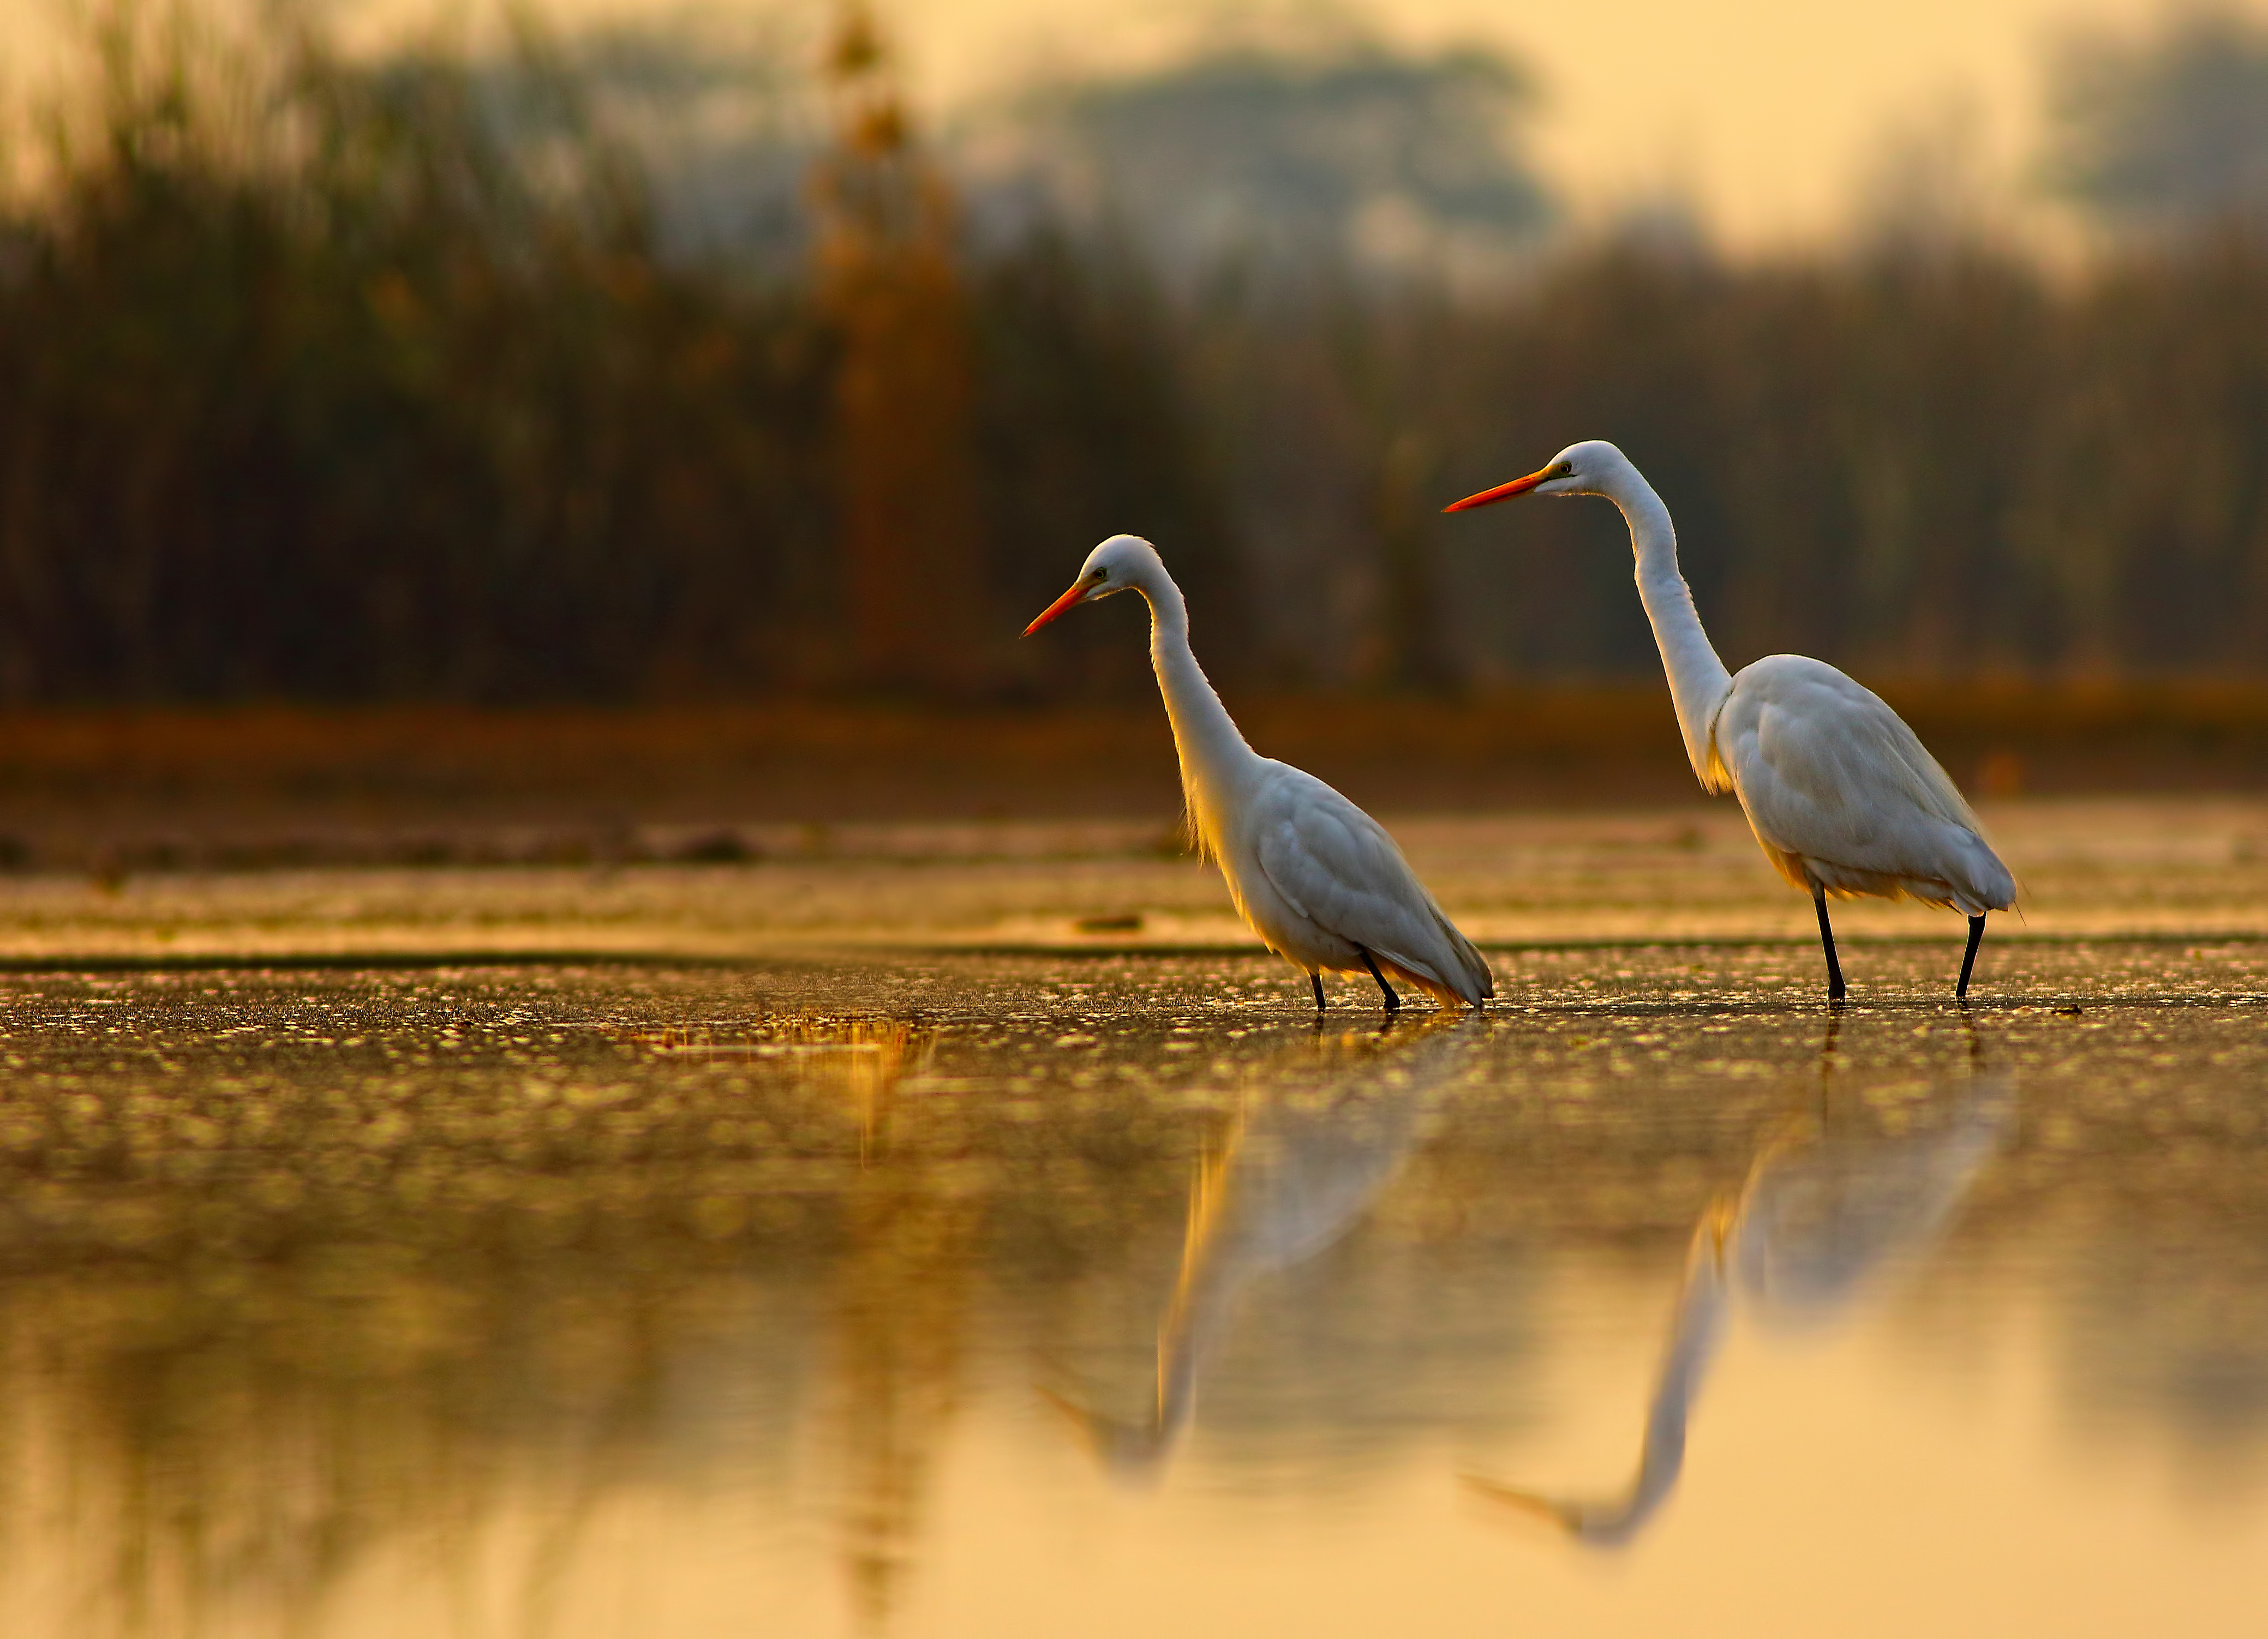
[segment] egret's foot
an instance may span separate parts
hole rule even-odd
[[[1845,986],[1837,959],[1823,890],[1815,891],[1815,903],[1829,977],[1829,998],[1830,1002],[1840,1002],[1845,997]]]
[[[1326,1011],[1326,1002],[1319,973],[1310,972],[1310,978],[1316,1011],[1319,1014]]]
[[[1956,988],[1956,999],[1965,1001],[1973,968],[1984,929],[1985,916],[1980,914],[1969,918],[1969,936]]]
[[[1401,1005],[1399,997],[1385,978],[1368,951],[1358,944],[1357,948],[1366,967],[1378,984],[1383,995],[1385,1011],[1390,1014],[1396,1012]]]

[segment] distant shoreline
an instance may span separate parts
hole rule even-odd
[[[946,851],[998,852],[1000,826],[1104,827],[1103,852],[1174,852],[1180,796],[1171,739],[1155,702],[1134,699],[1026,709],[813,702],[624,708],[308,707],[133,708],[0,711],[0,871],[90,874],[101,880],[156,872],[379,866],[718,864],[835,855],[852,840],[841,827],[974,826],[985,834]],[[1657,686],[1521,691],[1480,698],[1238,696],[1236,714],[1257,749],[1307,768],[1384,817],[1660,812],[1714,815],[1687,769],[1666,697]],[[2098,687],[1917,685],[1883,690],[1986,812],[2008,797],[2268,794],[2268,685]]]

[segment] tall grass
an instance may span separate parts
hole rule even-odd
[[[1602,503],[1545,503],[1442,519],[1443,502],[1536,467],[1567,442],[1603,436],[1630,452],[1669,502],[1701,610],[1729,662],[1794,649],[1896,678],[2260,673],[2268,658],[2268,242],[2234,233],[2118,262],[2069,282],[1984,247],[1898,251],[1755,265],[1621,245],[1571,254],[1530,287],[1481,305],[1322,297],[1304,314],[1233,312],[1212,322],[1234,341],[1232,371],[1240,517],[1307,517],[1293,539],[1247,533],[1263,607],[1298,610],[1265,638],[1278,653],[1320,632],[1348,677],[1412,675],[1410,661],[1468,680],[1615,675],[1654,668],[1619,522]],[[1360,589],[1335,605],[1323,593],[1336,577]],[[1424,613],[1410,609],[1412,562]]]
[[[796,300],[684,278],[655,261],[638,190],[593,133],[563,121],[542,185],[460,65],[415,58],[363,71],[304,50],[274,80],[232,98],[173,63],[143,62],[127,43],[108,56],[94,137],[14,219],[0,311],[0,674],[12,697],[303,695],[599,695],[763,676],[765,648],[821,548],[825,522],[810,478],[825,340]]]
[[[1794,648],[1892,678],[2260,673],[2268,659],[2268,246],[2240,232],[2159,246],[2067,279],[1983,247],[1912,247],[1754,264],[1628,243],[1572,248],[1521,286],[1476,299],[1338,277],[1221,279],[1194,295],[1163,293],[1131,248],[1051,232],[962,258],[950,303],[968,380],[932,443],[968,468],[936,481],[976,515],[976,547],[924,556],[919,483],[860,513],[890,446],[886,402],[845,442],[843,371],[860,343],[838,289],[664,254],[639,171],[540,45],[498,66],[431,54],[349,62],[309,40],[228,71],[130,16],[107,33],[91,93],[0,224],[0,698],[11,702],[225,699],[634,700],[861,687],[893,672],[859,647],[850,589],[874,582],[876,517],[893,518],[889,576],[979,581],[951,610],[970,690],[1137,687],[1143,658],[1114,609],[1027,646],[1009,639],[1105,533],[1151,533],[1189,584],[1208,662],[1245,680],[1433,688],[1646,672],[1654,664],[1612,514],[1594,503],[1440,518],[1439,505],[1589,436],[1622,443],[1668,498],[1703,611],[1730,662]]]
[[[121,27],[106,35],[99,79],[40,190],[13,202],[0,257],[0,695],[15,701],[236,697],[593,699],[733,694],[856,680],[837,551],[834,393],[841,327],[811,290],[663,258],[637,174],[534,44],[500,71],[434,55],[351,64],[303,40],[277,63],[218,74],[174,33]],[[1044,530],[1062,551],[1101,526],[1094,503],[1126,486],[1089,481],[1111,432],[1155,444],[1157,350],[1116,338],[1111,311],[1059,256],[1038,250],[987,270],[982,325],[1006,365],[983,399],[989,464],[1026,474],[1001,504],[1010,543]],[[1115,397],[1095,371],[1125,362],[1137,408],[1101,425],[1055,419],[1033,396]]]

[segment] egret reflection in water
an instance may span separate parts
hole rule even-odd
[[[1241,1299],[1255,1282],[1293,1269],[1342,1239],[1359,1222],[1409,1157],[1432,1097],[1482,1045],[1484,1027],[1470,1016],[1383,1032],[1364,1042],[1347,1038],[1304,1045],[1287,1053],[1268,1090],[1241,1113],[1224,1148],[1205,1165],[1193,1188],[1182,1265],[1159,1334],[1154,1400],[1146,1417],[1116,1421],[1044,1387],[1040,1392],[1067,1415],[1113,1477],[1138,1484],[1158,1479],[1193,1415],[1198,1378],[1230,1329]]]
[[[1736,1306],[1774,1331],[1800,1330],[1838,1322],[1893,1268],[1911,1266],[1940,1240],[1979,1174],[2007,1139],[2016,1106],[2009,1080],[1998,1075],[1970,1084],[1950,1119],[1933,1129],[1892,1136],[1827,1133],[1819,1119],[1781,1133],[1763,1147],[1738,1194],[1712,1201],[1696,1225],[1661,1364],[1649,1403],[1637,1474],[1623,1493],[1594,1499],[1555,1496],[1468,1475],[1468,1485],[1491,1500],[1548,1521],[1586,1545],[1611,1549],[1631,1543],[1672,1493],[1683,1471],[1691,1412]]]
[[[2051,946],[2010,947],[2040,999],[2021,1007],[1850,1010],[1821,1102],[1818,1024],[1763,996],[1754,973],[1791,974],[1800,952],[1578,951],[1523,963],[1520,994],[1484,1021],[1345,1037],[1286,1013],[1263,959],[1163,957],[1081,969],[977,958],[902,967],[17,976],[1,1112],[0,1633],[28,1639],[347,1634],[933,1635],[1232,1626],[1253,1609],[1317,1638],[1391,1631],[1845,1632],[1876,1566],[1908,1601],[1864,1612],[1878,1630],[1998,1636],[2020,1598],[2036,1631],[2243,1633],[2257,1626],[2268,1514],[2267,952],[2145,944],[2092,990]],[[1505,1582],[1503,1525],[1549,1510],[1459,1510],[1458,1452],[1511,1449],[1555,1404],[1557,1363],[1629,1329],[1630,1248],[1685,1249],[1695,1263],[1638,1317],[1639,1385],[1602,1376],[1568,1385],[1586,1427],[1609,1420],[1589,1540],[1645,1534],[1647,1563],[1547,1552]],[[1095,1363],[1051,1384],[1125,1474],[1167,1481],[1130,1511],[1034,1394],[1031,1360]],[[1692,1466],[1744,1506],[1661,1520],[1695,1416],[1710,1418]],[[1721,1348],[1802,1327],[1838,1328],[1787,1360]],[[1846,1476],[1860,1506],[1786,1485],[1823,1471]],[[1866,1407],[1866,1416],[1791,1420],[1783,1363],[1811,1409]],[[1919,997],[1934,959],[1877,947]],[[2021,1096],[1972,1068],[1970,1021]],[[1562,1475],[1496,1467],[1507,1484],[1568,1495]],[[1771,1586],[1769,1618],[1725,1589]]]

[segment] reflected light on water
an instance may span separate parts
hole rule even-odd
[[[1322,1028],[1263,959],[976,959],[738,969],[490,969],[11,979],[0,1106],[0,1623],[10,1635],[931,1635],[1187,1631],[1954,1634],[2244,1631],[2268,1582],[2268,1198],[2261,957],[2140,944],[2110,951],[2011,946],[1991,1006],[1947,1004],[1935,948],[1872,948],[1870,1002],[1834,1018],[1784,999],[1812,957],[1803,947],[1534,952],[1505,963],[1506,1004],[1479,1018]]]
[[[1382,1028],[1368,1051],[1334,1055],[1299,1043],[1282,1055],[1256,1109],[1241,1111],[1221,1152],[1207,1160],[1192,1192],[1180,1273],[1159,1334],[1155,1399],[1145,1416],[1130,1422],[1114,1422],[1049,1390],[1041,1392],[1070,1418],[1113,1475],[1130,1480],[1155,1480],[1194,1410],[1198,1373],[1219,1344],[1248,1284],[1304,1263],[1346,1234],[1398,1168],[1416,1136],[1418,1115],[1429,1093],[1460,1067],[1459,1049],[1478,1044],[1477,1020],[1437,1018],[1398,1034]]]
[[[1712,1201],[1694,1229],[1660,1374],[1648,1407],[1638,1473],[1624,1494],[1605,1502],[1561,1500],[1476,1478],[1469,1482],[1484,1496],[1551,1521],[1584,1543],[1609,1547],[1626,1547],[1670,1495],[1684,1466],[1688,1419],[1726,1330],[1727,1311],[1736,1291],[1759,1318],[1785,1324],[1814,1325],[1841,1316],[1887,1264],[1916,1261],[1933,1243],[2012,1121],[2014,1104],[2007,1077],[1963,1092],[1957,1113],[1935,1133],[1830,1136],[1809,1126],[1767,1143],[1739,1194]]]

